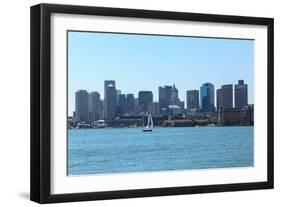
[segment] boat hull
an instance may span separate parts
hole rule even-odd
[[[152,132],[152,129],[143,129],[143,132]]]

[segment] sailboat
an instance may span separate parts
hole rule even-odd
[[[143,130],[143,132],[152,132],[153,126],[153,120],[151,114],[149,114],[148,117],[148,121],[147,125]]]

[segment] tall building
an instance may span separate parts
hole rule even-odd
[[[244,84],[244,80],[240,80],[239,79],[238,84],[235,85],[235,107],[238,108],[242,108],[243,106],[247,106],[248,104],[248,85],[246,84]]]
[[[160,110],[164,109],[165,107],[167,110],[168,106],[169,104],[170,106],[170,102],[172,95],[172,88],[173,90],[172,86],[164,86],[157,89],[159,89],[158,93],[159,91],[159,104]]]
[[[226,84],[228,85],[224,85],[221,87],[222,91],[222,107],[225,108],[233,108],[233,85],[231,84]]]
[[[214,111],[214,85],[210,83],[204,83],[200,88],[200,108],[202,112],[210,112]]]
[[[160,114],[159,111],[159,103],[157,102],[151,102],[153,103],[149,103],[148,106],[148,112],[152,114],[150,115],[156,116]]]
[[[183,112],[185,108],[184,105],[185,107],[185,102],[183,101],[179,101],[177,105],[182,109],[182,113]]]
[[[116,101],[118,107],[119,105],[118,106],[119,103],[119,97],[121,94],[121,90],[117,89],[116,90],[116,96],[117,100]]]
[[[193,111],[198,111],[199,109],[199,91],[197,90],[187,90],[186,93],[186,104],[187,110],[188,112]]]
[[[134,94],[127,94],[127,113],[131,115],[134,113],[134,109],[135,103]]]
[[[217,109],[222,108],[233,108],[233,85],[231,84],[226,84],[228,85],[224,85],[221,87],[222,88],[217,90]]]
[[[88,122],[89,120],[89,106],[88,97],[89,95],[87,91],[85,90],[78,90],[75,94],[75,119],[78,121],[84,122]]]
[[[104,83],[104,90],[105,88],[104,95],[105,93],[104,100],[104,118],[107,119],[111,119],[115,118],[116,114],[117,98],[117,92],[115,86],[115,81],[110,80],[106,80]]]
[[[101,120],[102,119],[104,118],[104,102],[101,98],[100,103],[100,116],[99,114]]]
[[[223,103],[222,98],[222,89],[220,88],[221,89],[217,89],[217,97],[216,95],[217,99],[217,102],[216,107],[217,105],[217,109],[218,111],[221,107],[222,109],[223,104],[222,101]]]
[[[100,94],[97,92],[91,92],[89,95],[89,122],[93,122],[97,120],[101,119],[101,105]]]
[[[127,113],[127,101],[126,94],[120,94],[118,100],[119,101],[117,105],[118,105],[118,114],[121,115],[125,115],[123,114]]]
[[[143,112],[147,112],[148,110],[148,104],[153,102],[153,96],[152,91],[139,91],[138,98],[138,103],[141,108],[142,113]]]
[[[173,85],[171,92],[171,95],[169,104],[172,105],[178,105],[179,103],[178,93],[178,89],[176,88],[174,84]]]
[[[137,116],[140,114],[141,110],[141,108],[139,104],[138,98],[134,98],[134,115],[138,115]]]
[[[105,80],[104,83],[104,92],[106,92],[106,88],[109,87],[107,86],[111,84],[112,85],[115,87],[117,87],[115,85],[115,81],[113,80]],[[116,90],[116,95],[117,93],[117,91],[119,91],[121,93],[121,91],[120,91],[121,90]]]

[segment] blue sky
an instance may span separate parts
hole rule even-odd
[[[179,91],[179,99],[186,101],[186,90],[199,89],[203,82],[212,82],[215,86],[215,90],[226,84],[236,84],[239,79],[243,79],[248,85],[248,89],[249,103],[253,103],[253,82],[254,40],[221,39],[215,38],[180,37],[172,36],[146,35],[123,34],[84,32],[68,32],[68,105],[69,114],[71,114],[75,107],[75,92],[79,89],[85,89],[89,91],[98,91],[103,99],[104,80],[116,80],[116,89],[120,89],[124,93],[134,93],[136,98],[139,90],[152,90],[154,102],[158,100],[158,86],[175,84]]]

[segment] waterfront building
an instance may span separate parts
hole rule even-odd
[[[214,85],[210,83],[204,83],[200,88],[200,110],[203,112],[213,112],[215,108],[214,107]]]
[[[190,127],[195,126],[195,125],[192,120],[182,119],[172,119],[170,120],[164,120],[162,125],[166,127]]]
[[[148,110],[148,104],[153,102],[153,96],[152,91],[139,91],[138,96],[138,103],[141,108],[141,112],[147,112]]]
[[[254,105],[249,105],[251,106],[245,106],[241,108],[220,108],[218,111],[218,122],[219,124],[228,125],[253,125],[254,123]]]
[[[127,113],[131,115],[134,114],[134,109],[135,103],[134,94],[127,94]]]
[[[217,109],[222,108],[233,108],[233,85],[231,84],[226,84],[228,85],[224,85],[221,87],[222,88],[217,90]]]
[[[170,102],[172,94],[172,88],[173,90],[172,86],[165,86],[161,87],[161,85],[158,89],[159,95],[159,105],[161,113],[162,113],[162,110],[167,109],[169,104],[170,104]]]
[[[88,122],[89,120],[89,106],[88,97],[89,95],[87,91],[85,90],[77,90],[75,94],[75,120],[79,122]]]
[[[127,127],[138,127],[143,126],[143,116],[121,116],[117,119],[113,120],[109,122],[109,126],[114,127],[120,127],[118,128]]]
[[[244,106],[242,109],[242,121],[244,124],[248,124],[253,125],[254,123],[254,104],[249,104],[248,106]]]
[[[183,114],[182,113],[182,108],[181,110],[180,106],[176,105],[168,105],[168,112],[170,116],[175,116]]]
[[[101,105],[100,94],[97,92],[91,92],[89,95],[89,122],[93,122],[97,120],[101,119]]]
[[[219,124],[230,125],[239,125],[241,122],[241,112],[242,112],[241,108],[219,108],[218,111],[218,122]]]
[[[195,111],[199,111],[199,91],[197,90],[187,90],[186,93],[186,108],[188,112]]]
[[[106,80],[104,83],[104,89],[105,87],[104,95],[105,93],[104,102],[104,118],[107,119],[114,119],[116,115],[117,97],[117,92],[115,86],[115,81],[110,80]]]
[[[248,85],[246,84],[244,84],[244,80],[240,80],[239,79],[238,84],[235,85],[235,107],[240,108],[244,107],[242,106],[247,106],[248,104]]]
[[[160,114],[159,107],[159,103],[157,102],[151,102],[153,103],[149,103],[148,106],[148,112],[151,113],[152,116],[156,116]]]

